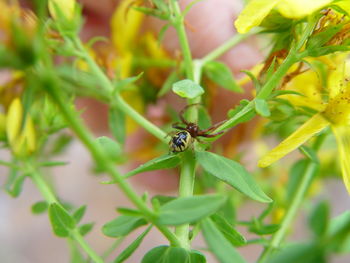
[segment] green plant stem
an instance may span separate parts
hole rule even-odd
[[[218,58],[228,51],[233,47],[244,40],[250,36],[259,32],[258,30],[254,29],[252,29],[249,33],[245,34],[236,34],[229,39],[223,44],[209,53],[201,59],[199,60],[201,61],[203,65]]]
[[[174,13],[174,15],[171,20],[172,24],[174,27],[177,33],[178,38],[181,48],[184,59],[185,67],[186,74],[187,78],[193,80],[194,78],[192,57],[190,48],[185,29],[184,22],[184,18],[181,12],[180,7],[178,3],[178,1],[172,0],[170,2],[170,3]]]
[[[168,142],[165,138],[166,134],[160,129],[155,125],[150,122],[135,110],[122,98],[120,94],[116,94],[116,95],[113,99],[117,100],[116,106],[127,115],[129,116],[136,122],[150,133],[163,142],[168,144]],[[114,87],[112,83],[106,75],[93,59],[82,44],[79,38],[73,38],[72,40],[74,44],[75,44],[79,51],[79,55],[86,61],[90,69],[95,76],[100,80],[102,84],[102,88],[111,94],[114,89]]]
[[[195,162],[194,153],[191,151],[185,151],[182,156],[182,162],[179,187],[179,197],[189,197],[193,195],[193,191],[195,176]],[[179,239],[181,243],[181,247],[188,249],[190,249],[189,238],[189,224],[182,224],[184,225],[176,226],[175,233]]]
[[[97,263],[104,263],[104,260],[97,254],[91,249],[89,245],[84,239],[77,228],[74,229],[70,231],[70,235],[74,238],[75,241],[79,243],[79,244],[87,253],[92,260]]]
[[[184,60],[184,65],[187,78],[194,81],[200,85],[201,71],[194,71],[195,67],[192,58],[191,52],[186,33],[184,25],[184,18],[179,6],[178,2],[175,0],[170,1],[172,7],[174,16],[173,16],[171,21],[177,33],[183,56]],[[193,195],[194,184],[195,178],[195,162],[194,155],[192,151],[188,151],[183,153],[182,158],[181,171],[179,185],[179,197],[189,197]],[[189,224],[183,224],[175,228],[175,233],[178,238],[180,242],[182,247],[186,249],[190,249],[190,245],[189,234],[190,228]],[[191,107],[188,111],[188,120],[192,122],[196,122],[198,115],[198,111],[197,107]],[[198,97],[188,100],[188,104],[200,103],[202,97],[198,96]],[[201,68],[197,68],[200,70]]]
[[[317,165],[313,162],[309,161],[306,168],[296,192],[292,199],[289,207],[281,223],[279,230],[273,235],[269,244],[267,248],[265,248],[258,261],[260,263],[266,262],[274,251],[279,248],[280,245],[286,235],[286,233],[295,217],[298,210],[307,192],[317,169]]]
[[[153,211],[151,211],[140,197],[136,194],[132,188],[124,179],[115,168],[115,165],[96,143],[93,137],[77,116],[76,112],[66,103],[60,90],[53,82],[50,87],[46,87],[51,96],[58,106],[62,114],[70,125],[71,128],[85,145],[87,147],[96,163],[104,169],[115,181],[119,187],[124,193],[143,214],[147,219],[149,221],[154,224],[173,245],[180,246],[180,243],[176,237],[167,227],[156,224],[156,216]]]
[[[59,202],[54,194],[53,194],[51,189],[36,169],[34,168],[29,164],[27,166],[28,172],[30,173],[30,177],[45,199],[49,204],[55,203],[59,204]],[[74,229],[70,231],[71,236],[81,247],[94,262],[98,263],[102,263],[104,262],[102,258],[96,253],[84,239],[77,228]]]
[[[140,114],[136,111],[127,103],[125,101],[122,97],[117,95],[115,98],[117,104],[120,110],[124,111],[123,112],[129,116],[136,122],[146,130],[157,138],[161,141],[166,144],[168,144],[168,140],[166,137],[166,133],[150,122],[146,119]]]

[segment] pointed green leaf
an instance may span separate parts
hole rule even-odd
[[[231,244],[224,236],[216,226],[210,218],[205,218],[201,223],[205,240],[211,250],[221,263],[244,263],[246,262],[243,258]]]
[[[86,205],[84,205],[82,206],[76,210],[73,214],[73,218],[75,219],[76,223],[79,223],[84,215],[86,210]]]
[[[231,69],[225,64],[221,62],[216,61],[212,61],[208,63],[207,63],[204,68],[205,72],[209,79],[210,79],[217,84],[226,89],[232,91],[241,93],[243,91],[242,89],[237,83],[233,76]]]
[[[81,225],[79,228],[79,233],[83,236],[84,236],[89,233],[92,229],[94,225],[94,223],[88,223]]]
[[[203,94],[204,92],[203,88],[199,85],[193,81],[188,79],[184,79],[173,84],[172,88],[173,92],[181,97],[191,99],[195,98]]]
[[[69,214],[62,206],[56,203],[52,203],[49,208],[49,216],[53,231],[57,236],[62,237],[67,237],[69,234],[69,230],[74,228],[75,226],[75,222],[73,218]]]
[[[266,100],[261,99],[257,98],[254,100],[255,104],[255,109],[258,114],[264,117],[269,117],[271,115],[268,104],[267,104]]]
[[[220,215],[219,214],[215,214],[210,217],[211,219],[215,224],[217,228],[224,236],[233,246],[241,246],[245,244],[246,243],[246,239],[230,224]]]
[[[170,225],[177,225],[194,222],[200,219],[216,212],[226,201],[226,197],[219,195],[204,195],[200,196],[181,197],[167,203],[160,208],[158,220],[159,224]]]
[[[225,182],[235,188],[242,193],[257,201],[264,202],[271,202],[272,200],[263,192],[250,174],[246,170],[243,166],[238,163],[234,161],[219,155],[209,152],[196,152],[196,157],[201,166],[208,172],[212,175]]]
[[[132,255],[135,251],[140,245],[144,238],[148,233],[152,227],[153,226],[150,226],[139,236],[125,249],[120,253],[114,261],[114,263],[119,263],[123,262]]]
[[[171,155],[167,154],[156,158],[149,161],[141,165],[135,169],[129,172],[125,175],[125,177],[129,177],[140,173],[149,171],[165,169],[170,169],[176,167],[180,162],[180,158],[176,155]]]
[[[99,143],[102,148],[112,160],[120,160],[121,158],[122,153],[122,149],[119,143],[105,136],[104,136],[97,138],[97,142]]]
[[[45,201],[39,201],[32,205],[31,210],[33,214],[40,214],[46,212],[46,211],[48,208],[48,203]]]
[[[140,226],[147,224],[147,221],[142,218],[122,215],[111,221],[107,223],[103,226],[102,231],[106,236],[113,237],[118,237],[127,235],[129,233]]]

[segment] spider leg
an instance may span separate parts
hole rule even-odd
[[[172,129],[173,128],[180,130],[187,130],[185,129],[187,128],[176,125],[176,123],[172,125]]]
[[[214,130],[222,124],[226,122],[228,120],[224,120],[222,121],[217,123],[206,129],[202,130],[200,130],[200,133],[208,133],[206,132],[212,131]]]
[[[219,135],[224,133],[224,131],[221,131],[216,133],[210,134],[200,134],[196,135],[199,136],[207,138],[211,138]]]
[[[200,105],[200,103],[193,103],[195,104],[190,104],[186,106],[180,111],[179,116],[181,121],[187,125],[190,124],[185,120],[184,115],[184,114],[187,110],[189,108],[196,105]]]

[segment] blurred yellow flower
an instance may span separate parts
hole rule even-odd
[[[319,112],[307,121],[293,133],[276,147],[260,159],[258,163],[258,167],[266,167],[278,160],[297,148],[313,136],[330,125],[337,141],[344,183],[350,194],[350,116],[350,83],[348,80],[350,66],[344,62],[342,67],[329,68],[328,87],[327,93],[329,98],[327,102],[324,102],[320,99],[322,94],[320,89],[314,87],[320,85],[318,81],[313,85],[308,82],[306,86],[300,85],[298,78],[302,79],[307,75],[312,78],[312,74],[306,72],[300,75],[291,81],[290,85],[299,85],[294,87],[304,94],[305,98],[300,97],[300,103],[306,105],[308,104]],[[288,95],[292,97],[297,95]]]
[[[18,156],[25,156],[34,152],[36,148],[36,136],[33,122],[30,115],[23,116],[23,107],[21,102],[19,98],[15,98],[10,105],[7,112],[6,117],[6,133],[9,144],[14,154]]]
[[[321,8],[324,7],[332,2],[332,0],[270,0],[251,0],[246,6],[240,14],[234,23],[237,30],[240,34],[246,33],[252,28],[260,25],[264,18],[270,13],[272,9],[276,8],[282,15],[288,18],[295,19],[299,19],[311,14]]]

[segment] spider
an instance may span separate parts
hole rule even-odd
[[[194,106],[199,104],[190,104],[180,111],[179,116],[182,125],[183,123],[187,127],[178,126],[179,123],[175,123],[171,126],[180,131],[175,133],[172,137],[169,143],[172,152],[174,153],[183,152],[193,143],[194,139],[199,140],[197,137],[204,137],[209,138],[214,137],[223,133],[224,131],[219,132],[211,134],[208,133],[214,130],[220,125],[226,121],[225,120],[213,125],[207,129],[201,130],[197,124],[187,121],[183,116],[185,112],[189,107]]]

